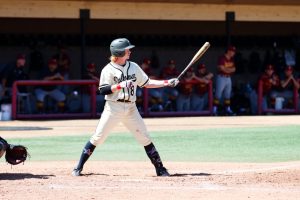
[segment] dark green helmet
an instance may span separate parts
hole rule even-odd
[[[119,38],[114,40],[113,40],[110,45],[111,56],[112,55],[118,57],[123,57],[125,54],[125,49],[130,49],[135,47],[133,44],[132,46],[128,39],[124,38]]]

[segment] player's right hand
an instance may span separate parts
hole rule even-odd
[[[178,85],[179,81],[177,78],[171,78],[173,79],[169,79],[168,82],[168,86],[172,87],[176,87]]]
[[[129,88],[133,85],[133,81],[131,80],[128,80],[120,82],[117,86],[117,89],[125,88]]]

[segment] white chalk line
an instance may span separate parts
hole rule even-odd
[[[256,172],[263,172],[272,171],[283,170],[287,169],[300,168],[300,163],[296,164],[292,164],[277,166],[270,167],[256,168],[243,169],[229,170],[222,171],[216,174],[235,174],[239,173]]]
[[[148,185],[122,186],[95,186],[89,186],[85,185],[77,186],[70,186],[59,184],[50,184],[49,187],[51,189],[57,189],[61,190],[70,189],[102,189],[121,190],[224,190],[227,188],[220,185],[210,183],[206,182],[202,182],[197,186],[158,186]]]
[[[220,171],[207,171],[203,170],[203,173],[209,173],[213,175],[235,174],[244,173],[262,172],[274,171],[281,170],[291,169],[296,168],[300,169],[300,163],[296,164],[291,164],[278,166],[268,167],[256,168],[240,169],[236,169]],[[195,169],[194,171],[188,171],[184,170],[186,171],[176,171],[177,174],[191,174],[195,173]]]
[[[132,190],[137,190],[141,191],[143,190],[147,191],[152,190],[171,190],[175,193],[179,191],[188,191],[193,190],[193,191],[197,190],[201,191],[220,191],[237,190],[241,191],[266,192],[290,192],[299,193],[300,195],[300,188],[298,187],[291,188],[283,187],[253,187],[249,186],[245,187],[241,186],[230,187],[228,186],[224,186],[208,182],[203,182],[196,186],[151,186],[147,185],[147,186],[143,185],[127,186],[89,186],[85,185],[79,186],[69,186],[57,184],[50,184],[48,188],[52,189],[61,190],[65,190],[67,189],[72,190],[76,189],[83,190],[98,190],[96,191],[105,190],[127,190],[125,191]]]

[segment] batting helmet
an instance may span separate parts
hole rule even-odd
[[[132,46],[128,39],[124,38],[119,38],[114,40],[113,40],[110,45],[111,56],[112,55],[118,57],[123,57],[125,55],[125,51],[126,49],[130,49],[135,47],[133,44]]]

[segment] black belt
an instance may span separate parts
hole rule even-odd
[[[226,77],[231,77],[231,75],[223,74],[218,74],[219,76]]]
[[[126,103],[134,103],[131,101],[119,99],[116,101]]]

